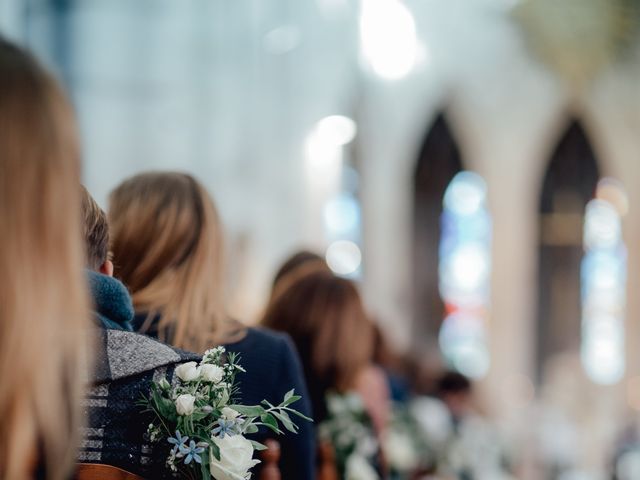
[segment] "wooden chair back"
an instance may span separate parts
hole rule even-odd
[[[108,465],[100,464],[80,463],[78,466],[76,477],[77,480],[144,480],[143,478],[137,475],[116,467]]]
[[[328,442],[320,442],[318,446],[318,461],[317,480],[339,480],[339,476],[336,463],[335,452],[332,444]]]
[[[281,480],[281,473],[278,464],[281,455],[280,444],[275,440],[269,439],[264,442],[267,449],[260,452],[260,458],[262,462],[262,467],[259,476],[259,480]]]

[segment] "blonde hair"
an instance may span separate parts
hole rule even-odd
[[[87,377],[86,330],[90,319],[83,274],[83,248],[80,235],[79,158],[75,127],[70,107],[57,85],[30,56],[0,38],[0,233],[0,419],[0,479],[22,479],[32,477],[38,465],[45,469],[48,479],[61,479],[67,476],[75,455],[76,442],[81,423],[79,403]]]
[[[112,192],[108,211],[114,259],[114,274],[126,284],[131,292],[136,312],[146,312],[148,316],[142,331],[148,328],[154,317],[159,316],[158,339],[187,350],[200,352],[220,341],[224,333],[224,321],[222,274],[222,236],[219,217],[212,199],[201,184],[189,175],[170,172],[153,172],[138,175],[124,182]]]

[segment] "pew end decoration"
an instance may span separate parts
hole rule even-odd
[[[266,449],[264,445],[250,439],[246,436],[257,432],[261,426],[277,434],[283,434],[283,429],[297,434],[298,427],[291,417],[299,417],[307,421],[311,420],[290,406],[301,398],[290,390],[279,405],[273,405],[265,400],[259,405],[250,406],[235,404],[234,399],[238,392],[236,373],[244,371],[234,353],[226,353],[224,347],[217,347],[206,351],[200,363],[190,362],[176,366],[173,385],[165,378],[153,382],[149,396],[141,401],[146,410],[153,412],[155,418],[148,428],[147,435],[154,448],[166,449],[166,464],[176,477],[197,480],[246,480],[251,478],[251,471],[260,461],[253,458],[254,451]]]
[[[379,446],[371,419],[367,413],[360,396],[354,393],[339,394],[330,392],[326,397],[328,416],[318,427],[321,448],[324,444],[332,446],[333,453],[339,478],[354,480],[380,480]]]

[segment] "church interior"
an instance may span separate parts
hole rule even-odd
[[[180,170],[197,176],[216,200],[225,229],[227,300],[233,316],[253,325],[260,319],[277,267],[300,248],[321,254],[334,273],[355,281],[396,365],[426,398],[439,371],[453,370],[473,382],[473,408],[492,431],[470,439],[457,454],[479,465],[490,457],[509,465],[438,477],[465,480],[640,480],[640,296],[640,215],[634,205],[640,205],[640,1],[627,0],[1,0],[0,33],[32,51],[57,76],[72,100],[82,134],[82,183],[106,210],[109,192],[124,179],[145,170]],[[438,409],[425,403],[420,414],[427,430],[438,431]]]

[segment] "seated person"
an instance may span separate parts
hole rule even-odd
[[[111,193],[109,205],[109,221],[115,264],[115,276],[124,282],[131,292],[136,314],[133,327],[175,347],[199,353],[215,345],[224,345],[227,351],[239,354],[240,364],[248,371],[238,375],[239,391],[237,400],[242,404],[255,405],[264,399],[274,404],[280,403],[287,391],[293,389],[303,398],[294,405],[304,415],[311,417],[311,406],[299,359],[291,340],[287,335],[260,328],[249,328],[226,315],[224,304],[222,229],[214,202],[203,186],[190,175],[170,172],[156,172],[137,175],[125,181]],[[314,478],[315,437],[312,423],[301,421],[298,434],[287,432],[278,438],[282,452],[279,465],[283,479],[305,480]],[[255,439],[262,440],[270,432],[264,431]]]
[[[371,321],[365,312],[362,300],[355,284],[347,279],[338,277],[326,268],[311,265],[311,268],[296,268],[284,276],[276,284],[262,321],[264,326],[290,334],[301,356],[304,371],[311,393],[313,417],[318,425],[331,417],[331,402],[327,396],[334,393],[347,397],[358,397],[364,408],[365,415],[372,424],[379,439],[383,437],[389,418],[389,393],[385,377],[381,370],[373,364],[373,330]],[[384,470],[383,459],[377,454],[378,469]]]
[[[83,231],[87,256],[87,265],[96,271],[89,272],[91,291],[101,326],[96,335],[96,356],[91,388],[83,403],[88,422],[84,429],[78,458],[80,462],[109,464],[149,478],[171,478],[171,472],[165,464],[166,457],[164,453],[154,452],[146,437],[147,428],[152,419],[149,413],[143,413],[138,403],[149,391],[153,380],[165,374],[170,382],[174,369],[180,363],[199,360],[199,356],[177,350],[145,336],[129,331],[133,311],[131,300],[125,287],[118,281],[110,277],[114,267],[107,257],[109,232],[104,213],[87,191],[82,188],[82,203]]]
[[[131,322],[134,316],[133,306],[128,291],[122,283],[113,277],[113,264],[109,258],[108,246],[109,242],[109,231],[106,214],[88,192],[85,187],[81,186],[81,196],[82,230],[86,248],[87,273],[89,281],[90,291],[94,306],[96,317],[104,328],[119,329],[132,331]]]

